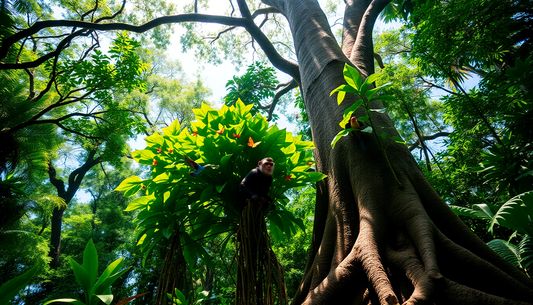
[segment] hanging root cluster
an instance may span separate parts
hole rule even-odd
[[[180,238],[180,234],[177,229],[172,236],[170,247],[166,254],[164,264],[160,274],[155,304],[160,305],[173,304],[168,298],[167,294],[170,294],[173,300],[175,297],[175,290],[176,288],[183,292],[186,296],[193,286],[187,275],[187,268],[185,260],[183,256]]]
[[[288,304],[283,270],[271,248],[268,234],[264,217],[260,203],[250,201],[243,210],[237,234],[237,252],[238,274],[236,294],[236,305],[257,305]]]

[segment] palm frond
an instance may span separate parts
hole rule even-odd
[[[521,263],[524,268],[530,277],[533,275],[533,239],[530,235],[525,235],[519,244],[518,247],[521,259]]]
[[[497,253],[514,266],[518,268],[523,269],[520,262],[520,258],[517,246],[509,242],[499,239],[495,239],[487,243],[487,244],[491,249]]]

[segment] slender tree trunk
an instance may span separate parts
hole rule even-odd
[[[51,247],[49,255],[52,259],[50,262],[50,267],[53,269],[57,269],[60,265],[60,257],[61,235],[61,228],[62,224],[63,216],[66,206],[60,207],[62,208],[55,207],[53,211],[51,222]]]
[[[68,187],[66,187],[64,182],[58,177],[55,169],[51,161],[48,163],[48,172],[50,181],[54,186],[58,192],[58,196],[64,200],[64,205],[54,208],[51,221],[51,248],[49,254],[51,258],[50,266],[53,270],[60,266],[60,256],[61,236],[63,215],[68,205],[78,190],[85,175],[91,168],[100,162],[100,158],[95,158],[96,151],[93,150],[89,152],[85,163],[70,174],[69,179]]]
[[[373,72],[371,37],[373,25],[379,13],[389,1],[373,0],[347,1],[345,21],[344,40],[341,50],[335,41],[326,19],[315,0],[263,0],[268,4],[277,7],[287,18],[291,28],[300,67],[301,85],[316,148],[315,155],[317,170],[329,176],[318,184],[313,238],[305,274],[299,289],[293,300],[293,304],[527,304],[533,299],[532,281],[493,252],[452,212],[428,183],[405,145],[390,143],[386,152],[403,187],[396,182],[374,136],[363,134],[369,150],[363,152],[353,135],[341,139],[333,150],[329,144],[341,128],[339,124],[344,110],[356,101],[355,96],[347,96],[347,100],[338,107],[335,96],[330,97],[330,91],[344,83],[342,72],[345,63],[356,66],[365,77]],[[398,135],[387,114],[372,113],[373,128],[391,135]],[[381,103],[375,102],[370,108],[382,108]]]

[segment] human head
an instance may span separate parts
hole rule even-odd
[[[274,166],[274,162],[272,158],[268,157],[266,157],[259,161],[258,164],[259,169],[263,174],[271,176],[273,173]]]

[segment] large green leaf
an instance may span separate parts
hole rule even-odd
[[[109,281],[110,277],[118,272],[119,272],[123,265],[123,258],[120,258],[109,264],[93,287],[91,293],[96,294],[100,294],[107,290],[111,284],[113,282]]]
[[[21,275],[4,283],[0,288],[0,304],[4,305],[5,304],[9,304],[9,301],[17,295],[20,290],[22,290],[35,274],[40,266],[36,265],[31,268]]]
[[[495,224],[523,233],[533,236],[533,190],[514,197],[502,205],[495,214],[490,224],[490,231],[492,232]]]
[[[459,206],[449,205],[451,209],[456,215],[469,217],[478,219],[482,220],[491,221],[494,215],[489,206],[485,204],[477,204],[472,206],[474,207],[472,208],[468,208]]]
[[[357,90],[360,90],[361,88],[362,83],[362,79],[360,74],[358,70],[351,66],[347,64],[345,64],[343,71],[344,78],[347,84],[351,87]]]
[[[360,92],[361,92],[361,95],[366,95],[366,94],[369,90],[370,86],[378,79],[382,76],[382,75],[378,73],[374,73],[374,74],[369,75],[362,84]]]
[[[89,292],[90,291],[92,287],[90,279],[89,272],[81,265],[75,261],[71,258],[69,258],[69,261],[73,270],[75,277],[76,281],[82,288],[85,292]]]
[[[530,277],[533,276],[533,237],[526,235],[522,238],[522,239],[518,246],[521,260],[521,264],[527,271]]]
[[[128,267],[120,271],[114,273],[103,281],[102,281],[100,285],[96,286],[96,288],[94,291],[95,294],[98,295],[109,295],[109,293],[106,293],[110,288],[113,283],[114,282],[118,279],[125,273],[129,271],[130,267]]]
[[[520,258],[516,246],[506,241],[499,239],[495,239],[487,243],[487,244],[492,250],[496,252],[506,260],[514,266],[520,268]]]
[[[85,248],[83,257],[83,261],[82,266],[87,271],[89,278],[89,287],[92,287],[96,282],[98,274],[98,257],[97,253],[96,248],[91,238]]]
[[[111,303],[113,299],[113,295],[111,294],[106,294],[104,295],[96,295],[101,301],[108,305],[111,304]]]
[[[153,197],[145,196],[137,198],[129,203],[127,207],[124,211],[132,211],[140,209],[145,209],[148,204],[148,203],[154,199]]]
[[[141,177],[133,176],[128,178],[121,182],[119,186],[114,190],[119,191],[125,191],[125,196],[127,197],[135,195],[142,187],[142,181]]]

